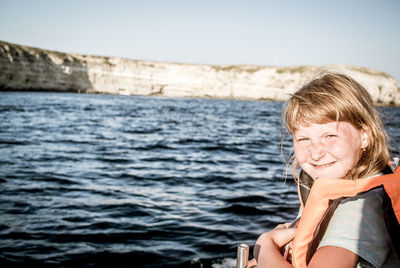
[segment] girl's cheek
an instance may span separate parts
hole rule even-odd
[[[336,139],[332,139],[324,142],[324,146],[327,148],[333,148],[333,149],[337,147],[337,141]]]
[[[295,156],[298,162],[300,162],[306,157],[307,151],[307,146],[296,144],[294,144],[294,150]]]

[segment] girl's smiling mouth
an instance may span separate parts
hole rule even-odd
[[[333,162],[332,162],[324,164],[310,164],[315,168],[320,169],[332,166],[333,165],[337,162],[335,161]]]

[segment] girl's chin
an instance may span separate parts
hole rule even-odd
[[[311,169],[313,170],[309,170],[309,172],[305,171],[314,179],[318,179],[316,178],[325,179],[339,179],[346,175],[346,174],[337,173],[339,172],[335,169],[328,169],[321,171],[323,170],[319,170]]]
[[[308,174],[314,179],[339,179],[346,175],[345,174],[331,173],[315,173],[311,172],[311,174]]]

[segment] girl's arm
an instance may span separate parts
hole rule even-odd
[[[295,234],[295,228],[283,229],[285,228],[279,228],[263,234],[257,240],[254,250],[255,261],[254,259],[250,261],[248,267],[254,267],[257,265],[258,268],[271,267],[292,267],[281,254],[281,248],[292,240]],[[339,267],[347,268],[351,268],[355,267],[359,260],[359,256],[351,251],[340,247],[330,246],[323,246],[317,250],[307,267],[312,268],[326,267],[327,268],[335,268]]]
[[[351,268],[356,267],[359,260],[359,256],[351,251],[340,247],[332,246],[323,246],[316,251],[307,267],[312,268],[324,267],[329,268],[343,267],[344,268]]]
[[[280,249],[285,245],[291,241],[294,237],[296,230],[295,228],[290,228],[286,229],[280,228],[282,229],[275,229],[269,232],[262,234],[258,239],[255,246],[254,251],[254,255],[257,262],[257,268],[270,267],[292,267],[281,254]]]

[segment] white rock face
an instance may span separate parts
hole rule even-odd
[[[395,79],[385,73],[360,67],[340,65],[333,65],[321,67],[311,66],[285,67],[274,67],[243,65],[236,66],[179,64],[162,62],[142,61],[119,58],[69,54],[57,52],[0,42],[0,88],[8,90],[39,90],[136,95],[159,95],[173,97],[201,97],[284,101],[292,93],[314,77],[316,73],[324,69],[341,72],[349,75],[365,86],[378,104],[400,106],[400,93]]]

